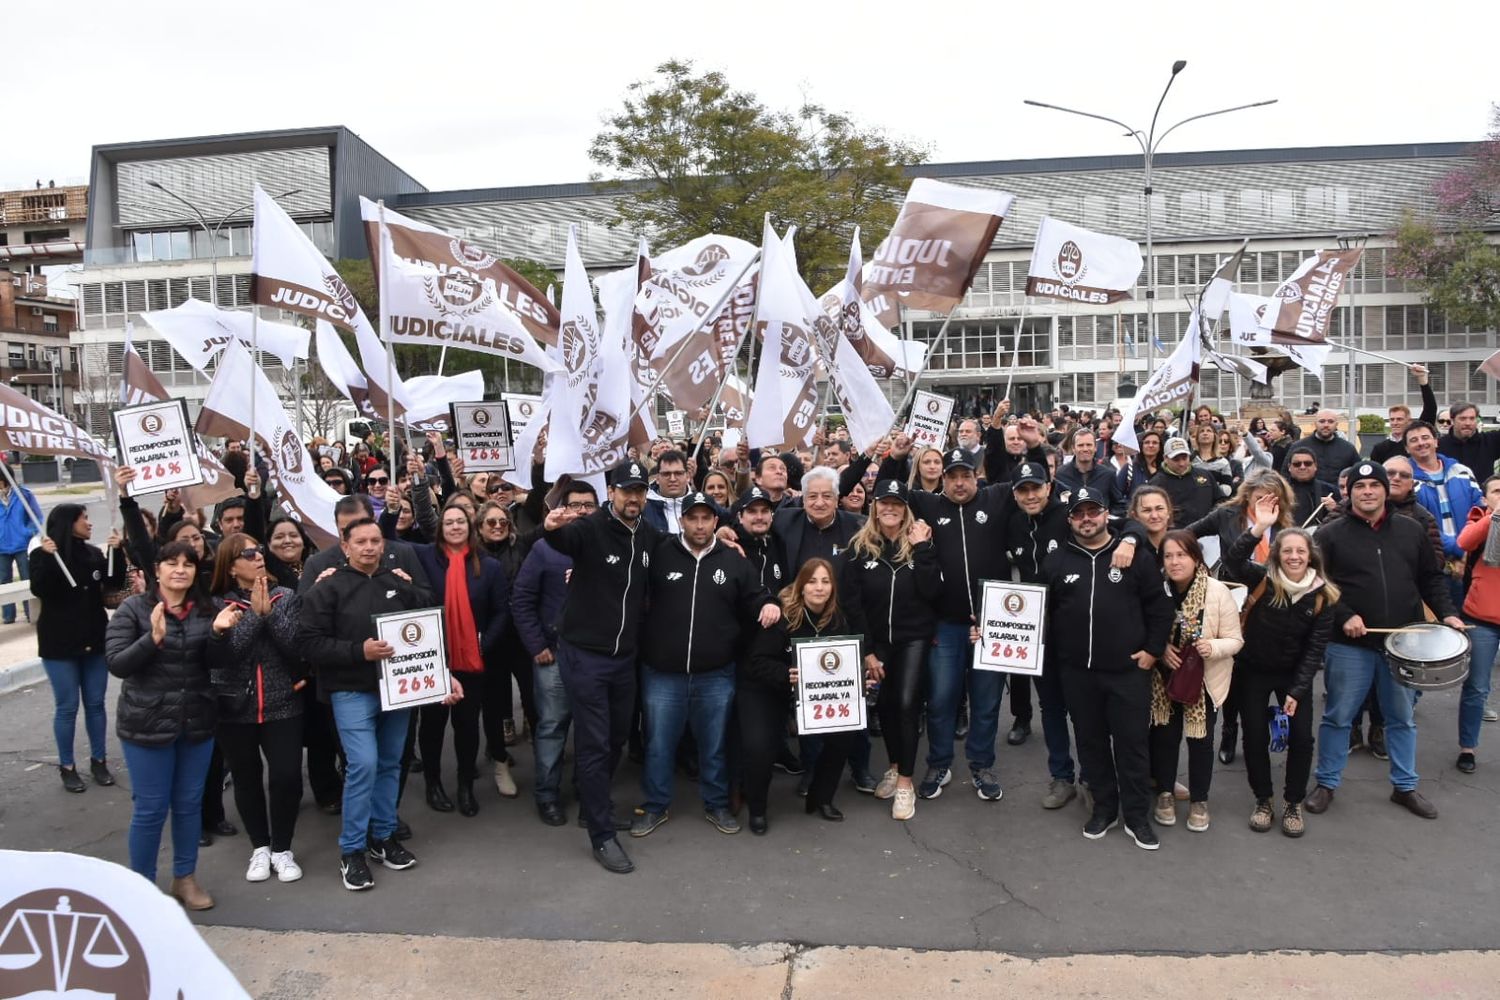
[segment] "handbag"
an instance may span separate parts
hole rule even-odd
[[[1197,703],[1203,691],[1205,665],[1203,656],[1192,643],[1186,643],[1178,649],[1180,664],[1176,671],[1171,671],[1166,683],[1166,693],[1173,702],[1186,705]]]
[[[253,702],[256,696],[256,677],[252,674],[247,678],[246,683],[237,689],[215,686],[215,698],[219,716],[223,718],[231,718],[243,714]]]

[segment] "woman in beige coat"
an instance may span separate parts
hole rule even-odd
[[[1150,762],[1157,795],[1154,818],[1159,825],[1170,826],[1176,822],[1173,788],[1178,773],[1179,749],[1185,733],[1188,745],[1189,799],[1188,830],[1195,832],[1207,831],[1209,824],[1208,796],[1214,759],[1213,731],[1217,712],[1228,696],[1234,657],[1243,645],[1238,608],[1227,586],[1209,576],[1201,547],[1190,530],[1175,530],[1167,534],[1162,547],[1163,572],[1177,608],[1167,649],[1153,677],[1151,711]],[[1166,692],[1170,672],[1182,668],[1188,646],[1203,658],[1203,682],[1193,701],[1183,703],[1172,700]]]

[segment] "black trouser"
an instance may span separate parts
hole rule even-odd
[[[786,747],[786,717],[791,701],[790,690],[781,696],[759,684],[747,683],[737,687],[735,695],[743,794],[750,815],[766,816],[768,791],[772,776],[772,765]],[[821,752],[814,756],[816,761],[804,764],[812,770],[808,786],[807,804],[812,807],[831,803],[849,755],[858,743],[861,732],[821,734]]]
[[[1153,784],[1157,794],[1172,792],[1177,778],[1181,744],[1183,740],[1185,706],[1174,702],[1168,723],[1150,726],[1149,749]],[[1211,699],[1205,692],[1206,728],[1203,738],[1187,737],[1190,801],[1200,803],[1208,800],[1214,761],[1214,729],[1217,713]]]
[[[876,655],[884,662],[884,674],[876,706],[890,763],[897,767],[900,776],[909,778],[913,775],[919,738],[919,720],[924,709],[925,665],[932,639],[928,638],[891,645],[881,645]],[[820,758],[828,753],[826,748]]]
[[[1148,821],[1151,804],[1149,746],[1151,686],[1149,673],[1133,666],[1121,671],[1103,671],[1064,666],[1060,673],[1068,711],[1071,715],[1080,765],[1094,799],[1094,811],[1109,816],[1122,815],[1133,828]]]
[[[1237,673],[1231,676],[1231,683],[1224,702],[1220,708],[1222,716],[1222,733],[1225,741],[1232,744],[1237,735],[1239,727],[1239,717],[1238,700],[1239,695]]]
[[[453,729],[458,783],[471,782],[478,778],[477,762],[480,733],[480,716],[485,694],[487,679],[482,671],[463,671],[456,674],[465,694],[452,708],[437,702],[424,705],[420,708],[419,746],[425,779],[429,785],[441,781],[443,747],[450,717]]]
[[[1243,723],[1244,759],[1250,786],[1257,800],[1273,798],[1267,715],[1268,700],[1274,697],[1277,707],[1283,703],[1293,679],[1293,672],[1275,673],[1252,672],[1236,667],[1240,715]],[[1297,711],[1289,720],[1289,733],[1285,772],[1284,801],[1299,804],[1307,795],[1309,778],[1313,763],[1315,713],[1310,698],[1297,706]]]
[[[1014,720],[1018,724],[1031,724],[1033,717],[1033,710],[1031,698],[1031,678],[1023,675],[1011,675],[1008,679],[1010,691],[1010,707]]]
[[[574,729],[575,773],[581,811],[595,847],[615,838],[611,784],[630,726],[631,714],[636,702],[636,671],[634,655],[614,656],[583,650],[560,639],[557,650],[558,669],[572,709]]]
[[[321,806],[342,802],[342,782],[337,765],[340,747],[331,707],[317,698],[313,684],[309,683],[302,691],[303,714],[302,737],[306,749],[307,777],[316,803]]]
[[[223,723],[218,727],[217,741],[232,776],[235,806],[253,848],[268,847],[275,853],[290,851],[303,789],[301,775],[302,719],[301,715],[264,723]],[[269,784],[269,812],[263,778],[262,755]]]
[[[210,831],[227,819],[223,803],[224,759],[221,748],[215,739],[209,769],[205,779],[201,819],[203,830]]]
[[[403,797],[412,762],[415,758],[418,732],[418,722],[421,714],[420,710],[408,712],[409,721],[405,744],[403,749],[399,779],[397,803],[398,808]]]
[[[512,676],[520,692],[523,716],[530,730],[534,731],[537,719],[533,687],[532,660],[512,628],[508,628],[491,656],[486,658],[486,670],[505,674],[503,682],[498,682],[486,710],[486,740],[491,756],[498,760],[506,759],[505,755],[497,754],[495,747],[504,748],[504,739],[493,735],[501,733],[503,720],[514,718],[514,694],[511,683]],[[497,660],[493,668],[490,663],[492,659]]]

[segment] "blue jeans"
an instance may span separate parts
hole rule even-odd
[[[1480,621],[1468,616],[1464,619],[1473,626],[1468,634],[1471,642],[1471,658],[1469,674],[1463,685],[1459,713],[1459,744],[1461,749],[1478,749],[1485,703],[1490,693],[1493,668],[1500,645],[1500,626]]]
[[[1043,674],[1033,680],[1040,704],[1049,775],[1053,780],[1061,780],[1071,783],[1075,780],[1075,770],[1071,750],[1068,716],[1060,675],[1061,664],[1045,663]]]
[[[642,706],[646,738],[646,757],[642,776],[643,806],[648,812],[666,812],[671,803],[676,750],[686,727],[690,727],[699,753],[700,791],[706,810],[727,809],[729,793],[726,754],[726,733],[734,695],[734,665],[697,674],[661,672],[644,665],[642,671]]]
[[[1398,685],[1392,677],[1383,653],[1376,649],[1333,641],[1325,652],[1326,704],[1318,734],[1316,784],[1332,789],[1338,788],[1349,753],[1349,730],[1373,681],[1379,704],[1385,717],[1385,733],[1390,762],[1390,780],[1397,790],[1406,791],[1416,788],[1418,781],[1416,767],[1416,730],[1413,717],[1414,699],[1412,690]]]
[[[172,825],[173,877],[184,877],[195,872],[202,826],[201,810],[205,784],[214,745],[212,738],[192,743],[180,735],[172,744],[150,747],[121,741],[131,785],[133,809],[128,835],[128,848],[131,869],[154,883],[157,873],[157,859],[163,830],[170,810]]]
[[[84,708],[85,724],[92,760],[104,761],[106,756],[106,719],[105,698],[109,675],[104,655],[99,652],[72,659],[43,659],[43,665],[52,688],[55,708],[53,726],[61,767],[70,768],[75,767],[74,744],[78,708],[81,699]]]
[[[972,657],[972,645],[969,641],[969,626],[965,624],[940,622],[937,627],[935,645],[929,655],[927,678],[928,682],[927,733],[929,748],[926,760],[928,768],[950,768],[953,761],[957,709]],[[982,705],[970,703],[971,736],[978,723]],[[992,743],[999,726],[997,719],[989,728]],[[989,707],[998,712],[998,704]]]
[[[29,580],[29,560],[27,551],[23,550],[19,552],[0,552],[0,583],[10,583],[14,579]],[[0,610],[0,617],[6,625],[16,621],[16,608],[14,604],[6,604]],[[30,607],[29,603],[23,603],[26,621],[31,622]]]
[[[537,717],[534,733],[535,779],[534,799],[539,803],[559,801],[562,764],[568,732],[572,721],[571,707],[558,663],[547,665],[533,663],[534,695]]]
[[[368,837],[383,841],[392,836],[396,828],[396,810],[402,767],[402,758],[410,725],[410,708],[381,713],[379,694],[371,692],[334,691],[330,696],[335,722],[347,762],[344,787],[341,831],[339,841],[341,855],[365,852]]]
[[[965,744],[965,753],[969,767],[973,770],[992,768],[995,763],[1000,711],[1008,678],[1006,673],[972,669],[973,645],[965,642],[964,653],[968,678],[970,728]]]

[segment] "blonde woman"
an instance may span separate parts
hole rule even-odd
[[[1182,740],[1187,735],[1190,809],[1186,826],[1193,832],[1207,831],[1210,821],[1208,797],[1213,765],[1212,732],[1217,712],[1228,696],[1234,657],[1243,645],[1237,605],[1225,584],[1209,576],[1198,541],[1189,531],[1177,530],[1167,533],[1162,548],[1162,565],[1176,610],[1167,648],[1152,680],[1150,747],[1151,770],[1157,794],[1154,819],[1162,827],[1176,824],[1174,789]],[[1170,672],[1183,668],[1190,647],[1203,660],[1203,679],[1193,701],[1176,702],[1166,693]]]

